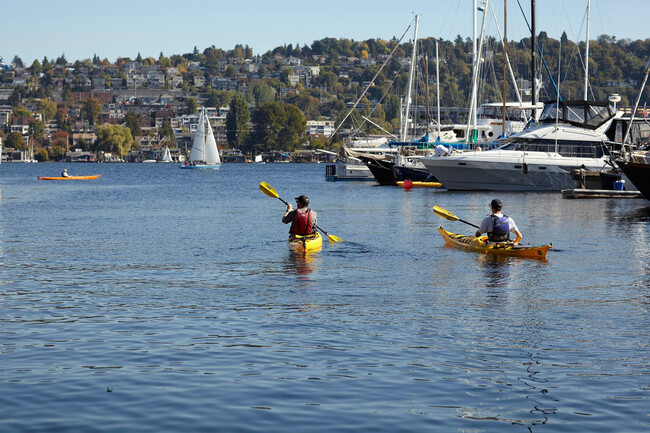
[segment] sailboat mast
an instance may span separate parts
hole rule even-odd
[[[532,118],[536,120],[537,118],[537,111],[536,107],[538,102],[538,98],[536,86],[536,49],[535,8],[535,0],[531,0],[531,68],[531,79],[532,107]]]
[[[205,107],[203,107],[202,110],[202,115],[201,117],[203,120],[201,127],[202,128],[203,128],[204,135],[203,133],[202,147],[202,157],[205,162],[206,158],[205,156],[206,146],[207,137],[206,128]]]
[[[438,46],[438,42],[436,39],[436,83],[437,105],[437,115],[438,135],[438,139],[440,142],[441,132],[440,119],[441,115],[440,114],[440,98],[439,75],[439,61]]]
[[[426,131],[427,139],[428,141],[429,127],[430,120],[429,99],[429,84],[428,61],[428,54],[425,54],[425,87],[426,91],[425,95],[426,125]]]
[[[584,87],[584,100],[587,101],[588,99],[588,84],[589,62],[589,57],[590,35],[590,0],[588,0],[587,5],[587,15],[586,38],[585,66]]]
[[[472,65],[473,67],[473,71],[476,72],[478,68],[478,57],[476,39],[477,41],[477,8],[478,10],[477,0],[473,0],[473,39],[472,37],[473,61]],[[477,110],[478,104],[475,97],[470,108],[470,115],[471,117],[470,121],[473,128],[476,128],[477,122]],[[467,139],[469,142],[469,135]],[[476,90],[473,88],[473,92]]]
[[[415,21],[415,25],[413,45],[413,49],[411,61],[409,79],[407,96],[406,101],[405,118],[402,127],[401,141],[406,141],[406,136],[408,127],[412,88],[413,82],[413,78],[415,71],[415,66],[417,47],[417,37],[419,24],[419,20],[420,16],[416,14]]]
[[[506,91],[507,59],[507,0],[504,0],[504,34],[503,43],[504,55],[503,78],[503,113],[502,134],[505,138],[506,130],[506,120],[507,116],[506,109]]]

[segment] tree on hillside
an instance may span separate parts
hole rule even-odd
[[[46,98],[39,101],[38,107],[39,111],[43,114],[44,121],[48,121],[56,115],[57,111],[57,104],[51,100]]]
[[[167,120],[165,123],[164,121],[162,127],[158,129],[158,134],[160,138],[166,137],[173,140],[174,138],[174,132],[169,122]]]
[[[242,94],[238,93],[232,97],[230,104],[229,111],[226,118],[227,139],[229,146],[237,148],[242,148],[245,144],[247,140],[249,132],[249,108],[245,98]]]
[[[83,107],[83,111],[89,121],[90,125],[94,125],[97,121],[100,112],[102,107],[98,100],[93,98],[90,98],[84,102]]]
[[[13,148],[17,150],[26,150],[26,145],[25,141],[20,133],[16,132],[11,132],[7,137],[4,146],[6,148]]]
[[[33,76],[37,76],[43,71],[42,67],[40,63],[36,58],[30,67],[30,72]]]
[[[128,153],[134,142],[129,128],[123,127],[119,125],[103,124],[97,128],[97,138],[96,150],[102,150],[108,152],[116,152],[122,157]]]
[[[24,68],[24,64],[21,58],[17,55],[15,55],[13,59],[12,64],[17,68]]]
[[[12,113],[14,116],[21,117],[28,117],[32,115],[32,113],[25,107],[21,105],[20,105],[13,108]]]
[[[29,133],[36,141],[40,142],[45,136],[45,130],[43,122],[37,119],[32,119],[29,123]]]
[[[130,131],[132,136],[134,137],[142,135],[141,128],[141,123],[142,119],[140,115],[132,111],[128,111],[124,118],[126,126]]]
[[[289,151],[297,148],[304,137],[305,131],[306,121],[303,114],[297,106],[290,104],[283,104],[276,102],[269,102],[258,107],[253,114],[253,122],[255,126],[255,132],[253,138],[254,143],[261,146],[265,150],[281,149]]]
[[[193,114],[197,113],[198,107],[196,100],[191,97],[187,99],[186,106],[186,114]]]
[[[261,105],[265,103],[273,101],[275,98],[275,93],[272,87],[265,82],[261,80],[255,82],[249,89],[248,94],[247,94],[249,102],[253,103],[256,105]]]

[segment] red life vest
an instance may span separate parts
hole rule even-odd
[[[309,235],[313,233],[313,221],[311,217],[311,210],[307,208],[307,211],[303,213],[297,210],[293,211],[295,212],[294,218],[292,222],[290,233],[304,236],[305,235]]]

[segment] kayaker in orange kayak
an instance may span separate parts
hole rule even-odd
[[[317,216],[316,212],[308,208],[309,202],[309,198],[305,195],[296,196],[297,209],[294,209],[290,203],[287,203],[287,209],[281,221],[286,224],[291,223],[290,234],[301,235],[303,236],[312,234],[315,230],[317,223]]]
[[[484,218],[479,227],[475,235],[477,237],[486,232],[490,243],[510,242],[510,232],[515,233],[516,238],[513,244],[518,245],[522,238],[522,234],[518,229],[513,219],[507,216],[502,214],[503,204],[500,199],[493,199],[490,204],[490,206],[492,213]]]
[[[61,177],[69,177],[68,172],[67,174],[67,169],[64,168],[61,174]]]

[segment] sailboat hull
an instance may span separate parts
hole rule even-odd
[[[179,167],[183,169],[202,170],[216,170],[220,169],[221,165],[222,164],[213,164],[211,165],[182,165]]]

